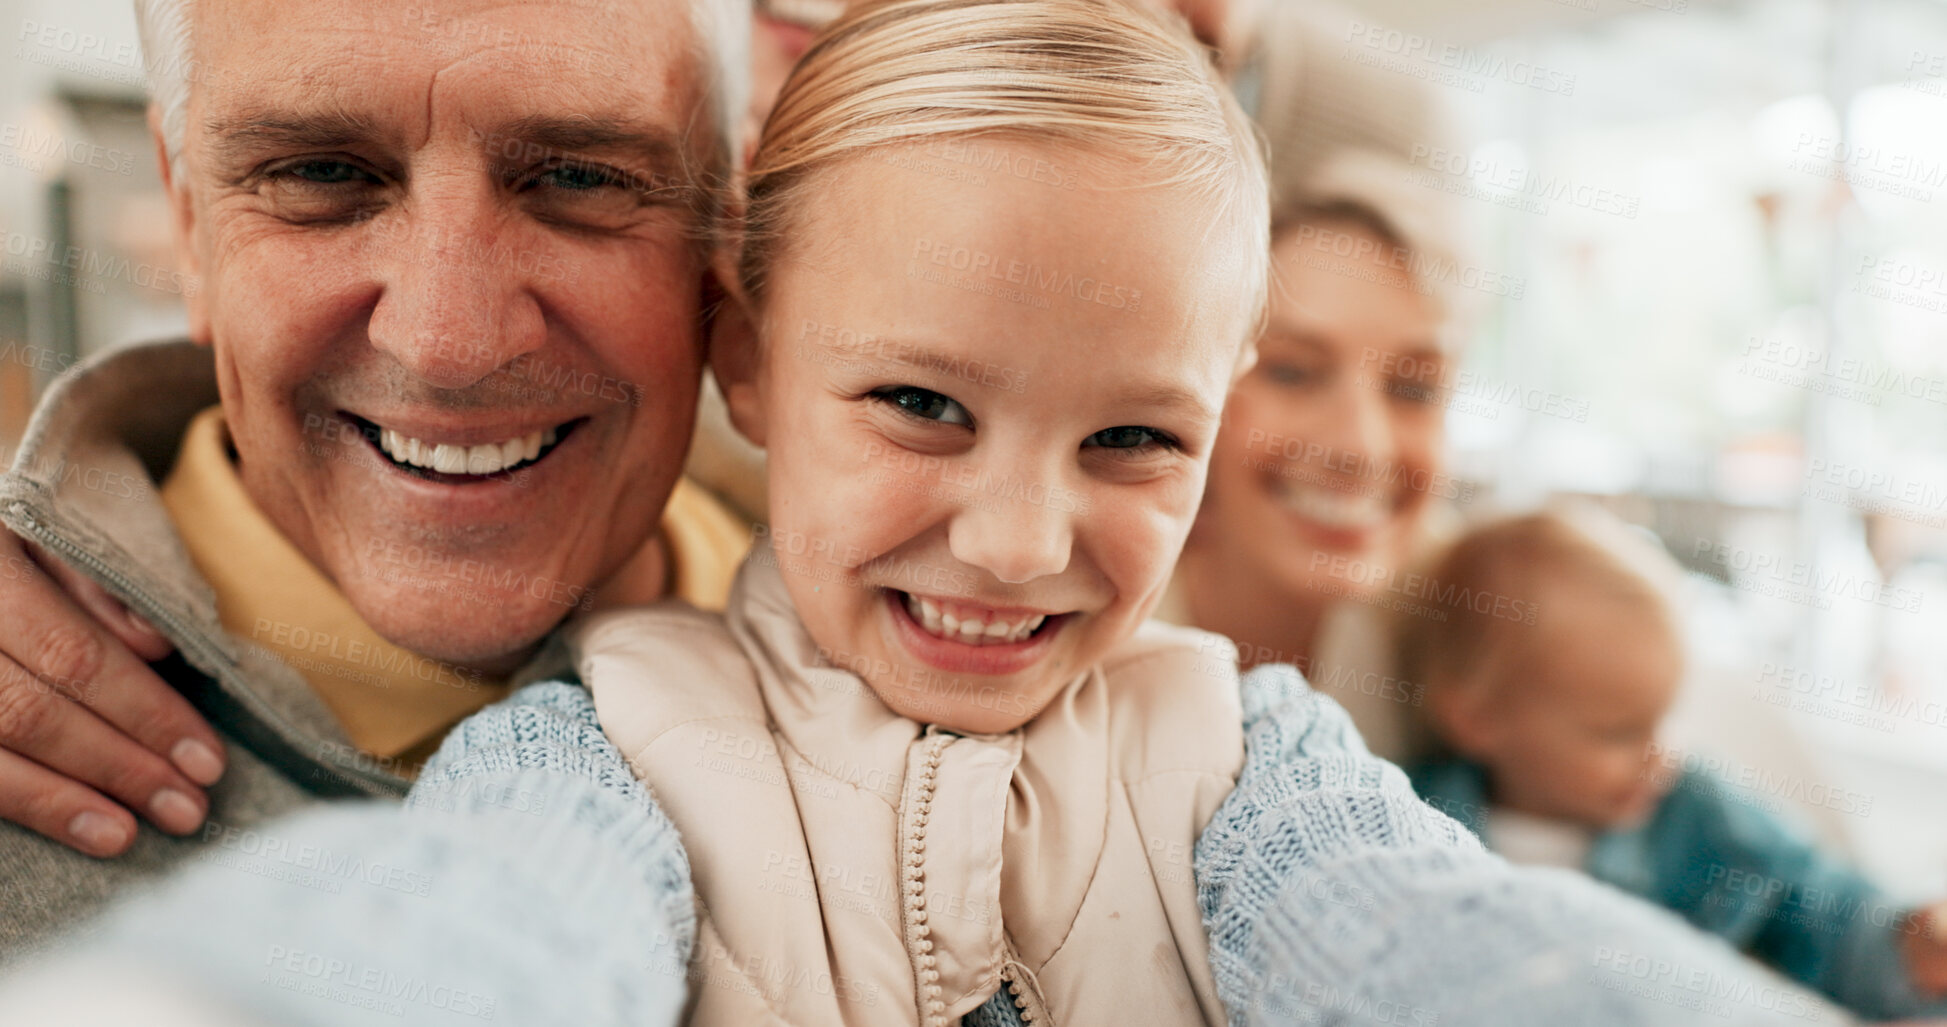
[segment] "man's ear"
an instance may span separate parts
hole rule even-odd
[[[743,436],[754,445],[762,447],[766,445],[766,427],[761,382],[761,345],[757,327],[747,306],[739,297],[726,297],[711,325],[710,366],[725,400],[732,423]]]
[[[170,159],[157,108],[152,104],[147,111],[147,124],[155,151],[162,184],[171,215],[174,252],[188,319],[189,337],[198,344],[209,345],[212,339],[208,305],[199,261],[194,243],[194,210],[187,183],[178,180],[177,169]]]

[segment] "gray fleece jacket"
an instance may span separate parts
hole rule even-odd
[[[301,675],[265,650],[226,632],[219,622],[213,593],[190,562],[157,491],[191,418],[219,400],[210,350],[174,341],[118,349],[77,366],[47,390],[0,486],[0,524],[80,569],[150,621],[175,644],[178,653],[154,666],[158,673],[185,695],[222,735],[230,753],[226,774],[210,791],[211,813],[202,832],[178,839],[144,825],[129,853],[111,860],[95,860],[10,823],[0,822],[0,966],[43,945],[58,929],[77,923],[114,895],[185,861],[212,858],[236,830],[330,796],[402,797],[409,782],[353,747]]]

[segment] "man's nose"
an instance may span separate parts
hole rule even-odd
[[[507,225],[491,187],[414,198],[392,232],[377,232],[374,259],[386,281],[368,326],[369,341],[423,380],[440,388],[461,389],[474,384],[517,357],[542,347],[547,335],[541,309],[520,269],[528,263],[517,259],[518,246],[500,238]]]
[[[949,549],[957,560],[991,573],[1002,583],[1019,584],[1064,572],[1070,561],[1074,536],[1073,514],[1067,511],[1076,504],[1062,500],[1071,494],[1050,474],[1032,478],[1017,477],[1018,488],[995,489],[993,494],[975,494],[953,518],[949,531]]]

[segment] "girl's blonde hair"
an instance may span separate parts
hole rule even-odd
[[[960,137],[993,136],[1058,143],[1103,166],[1135,164],[1153,174],[1143,185],[1184,187],[1208,206],[1213,228],[1232,224],[1244,237],[1245,296],[1254,327],[1262,320],[1269,266],[1269,204],[1266,172],[1254,129],[1214,70],[1208,54],[1181,24],[1127,0],[882,0],[856,6],[815,41],[786,82],[764,128],[748,174],[747,207],[738,276],[750,303],[760,303],[767,273],[779,257],[807,181],[818,171],[873,150]]]

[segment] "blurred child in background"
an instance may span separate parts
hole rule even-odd
[[[1933,910],[1910,910],[1718,779],[1656,760],[1655,736],[1685,672],[1684,644],[1674,596],[1681,572],[1662,547],[1603,513],[1582,509],[1514,517],[1479,526],[1458,539],[1428,575],[1445,617],[1410,617],[1400,632],[1403,675],[1424,684],[1429,725],[1453,757],[1409,766],[1415,786],[1429,803],[1460,820],[1512,862],[1580,868],[1599,880],[1667,908],[1864,1014],[1911,1008],[1925,995],[1947,1011],[1947,945]]]

